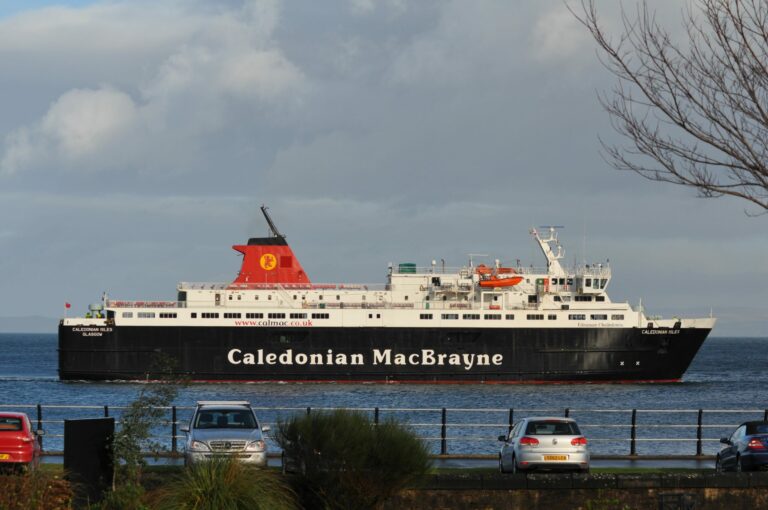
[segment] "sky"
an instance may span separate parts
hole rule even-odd
[[[542,265],[543,258],[528,233],[531,226],[558,224],[568,263],[610,260],[614,276],[608,291],[613,301],[642,302],[648,314],[669,317],[718,316],[715,336],[768,336],[768,218],[738,199],[701,199],[692,189],[647,181],[635,174],[614,170],[601,158],[598,138],[621,143],[596,97],[614,86],[614,79],[600,64],[594,42],[560,0],[488,1],[443,0],[151,1],[50,1],[0,2],[0,320],[28,316],[61,317],[67,301],[80,314],[105,291],[114,299],[174,299],[177,282],[234,280],[241,260],[231,246],[267,232],[258,207],[265,203],[313,282],[384,283],[388,263],[445,261],[448,266],[466,265],[469,253],[488,253],[490,258]],[[650,1],[664,24],[678,37],[683,2]],[[618,31],[620,13],[614,1],[597,2],[608,31]]]

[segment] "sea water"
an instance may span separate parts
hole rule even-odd
[[[680,384],[526,384],[504,385],[464,384],[460,385],[219,383],[193,384],[180,388],[176,401],[178,421],[185,421],[196,400],[250,400],[263,421],[272,425],[296,412],[342,407],[363,409],[372,414],[378,407],[380,420],[390,417],[407,422],[439,452],[445,435],[448,453],[491,453],[499,449],[495,438],[507,430],[511,410],[513,420],[531,414],[561,416],[567,413],[578,420],[590,440],[593,453],[629,454],[632,409],[636,410],[636,452],[641,454],[660,453],[696,454],[699,410],[703,410],[702,453],[711,454],[719,450],[718,438],[727,435],[743,420],[762,419],[768,407],[768,338],[720,338],[707,339]],[[42,404],[47,449],[61,449],[64,419],[104,416],[104,405],[109,415],[119,418],[120,408],[134,400],[144,385],[140,383],[108,382],[60,382],[57,376],[57,338],[55,334],[0,334],[0,410],[21,410],[36,420],[37,404]],[[445,433],[442,426],[443,407],[446,411]]]

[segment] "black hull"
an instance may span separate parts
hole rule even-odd
[[[680,380],[709,333],[708,329],[577,328],[475,329],[421,328],[286,328],[277,329],[232,327],[137,327],[125,326],[85,327],[60,325],[59,330],[59,377],[63,380],[141,380],[157,378],[153,368],[161,357],[175,358],[178,371],[195,381],[278,381],[448,383],[602,382],[667,382]]]

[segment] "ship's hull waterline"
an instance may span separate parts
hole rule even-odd
[[[424,383],[634,382],[668,382],[680,380],[710,331],[703,328],[656,329],[628,328],[339,328],[284,328],[120,326],[77,327],[62,324],[59,329],[59,375],[61,380],[144,380],[158,378],[152,369],[160,358],[175,360],[176,370],[194,381],[258,381]]]

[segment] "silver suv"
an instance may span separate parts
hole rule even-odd
[[[267,448],[264,434],[271,429],[267,426],[260,427],[259,422],[248,401],[198,401],[197,405],[189,425],[181,427],[181,431],[187,434],[185,453],[185,466],[215,457],[235,458],[245,463],[262,467],[267,466]]]

